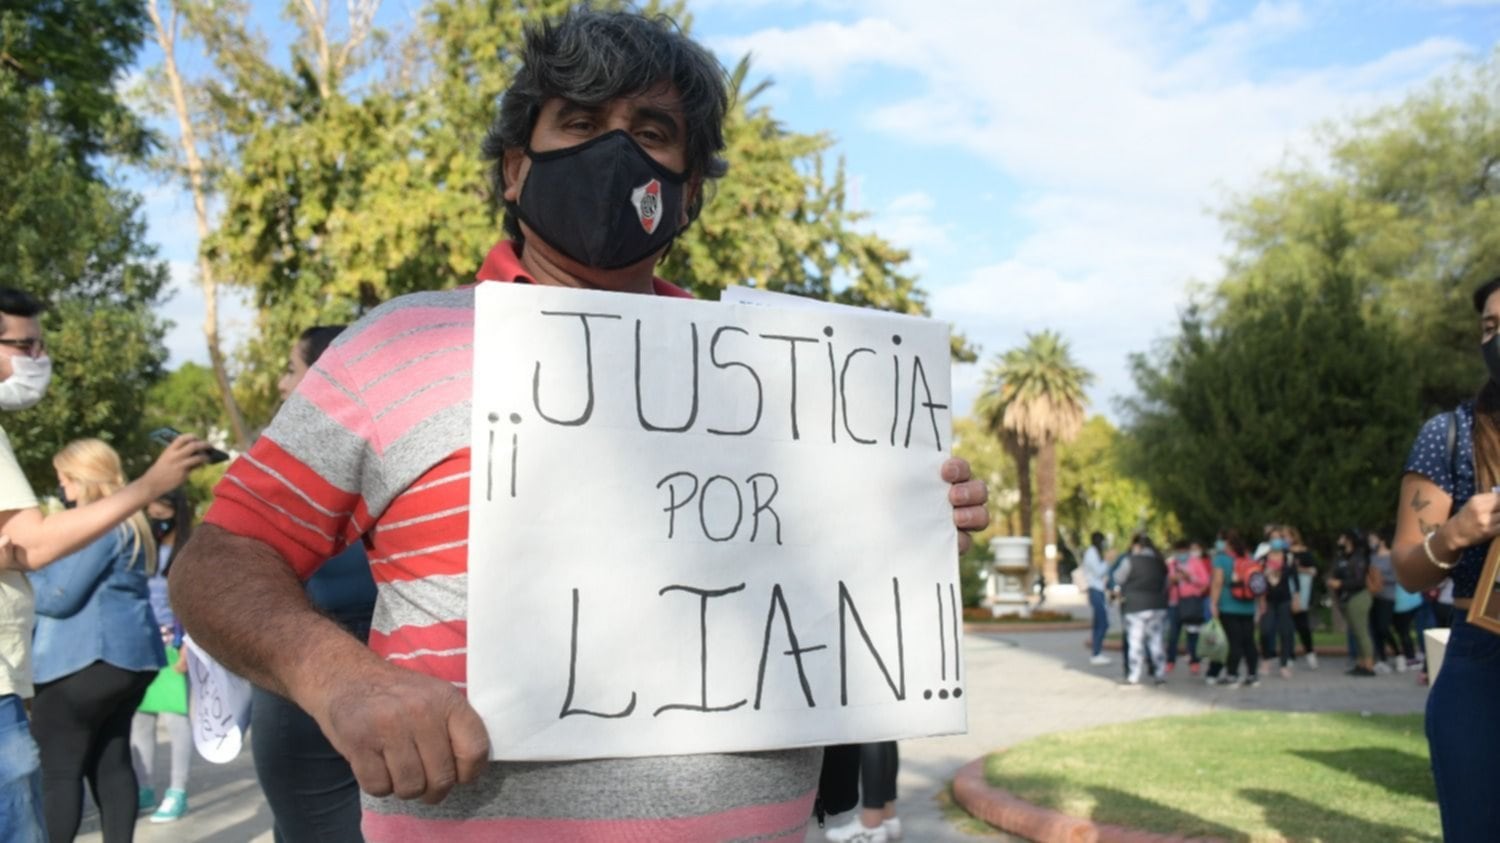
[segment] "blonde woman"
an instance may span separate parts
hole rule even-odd
[[[47,836],[55,843],[72,840],[77,833],[82,805],[82,781],[87,780],[99,811],[104,842],[131,841],[137,812],[138,789],[129,746],[132,715],[165,659],[157,623],[150,608],[147,578],[155,569],[157,554],[145,514],[139,512],[89,545],[29,575],[35,592],[37,619],[33,650],[36,689],[32,727],[40,751]],[[53,460],[64,506],[87,505],[126,486],[119,455],[101,439],[82,439],[68,444]]]

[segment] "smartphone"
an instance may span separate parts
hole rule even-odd
[[[152,441],[163,447],[170,445],[177,438],[181,435],[177,430],[169,427],[161,427],[148,434]],[[203,451],[209,464],[223,462],[229,460],[229,454],[217,448],[210,448]]]

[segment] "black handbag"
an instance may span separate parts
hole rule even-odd
[[[1178,607],[1180,622],[1184,624],[1201,624],[1206,620],[1207,614],[1206,598],[1200,596],[1196,597],[1184,597],[1179,599]]]

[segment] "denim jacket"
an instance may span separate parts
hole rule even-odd
[[[36,683],[56,681],[101,660],[128,671],[155,671],[165,666],[165,655],[158,626],[149,604],[144,548],[133,546],[134,540],[129,530],[122,525],[89,545],[29,575],[35,592],[37,620],[33,641],[33,669]]]

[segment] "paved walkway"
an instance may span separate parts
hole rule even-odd
[[[1162,688],[1122,688],[1115,685],[1122,672],[1118,661],[1107,667],[1089,667],[1080,632],[966,635],[966,665],[969,732],[965,735],[901,742],[900,811],[910,841],[974,841],[944,819],[936,799],[959,766],[990,750],[1009,746],[1043,734],[1158,716],[1199,713],[1223,708],[1299,711],[1357,711],[1405,713],[1422,711],[1426,693],[1411,674],[1359,679],[1343,676],[1342,659],[1328,658],[1319,672],[1299,671],[1290,682],[1268,676],[1257,689],[1207,688],[1201,681],[1181,675]],[[142,820],[136,839],[145,843],[188,840],[215,843],[270,842],[270,819],[247,756],[220,767],[195,759],[188,817],[176,824],[153,826]],[[97,822],[90,820],[80,840],[98,842]],[[806,840],[822,840],[821,832],[813,827]]]

